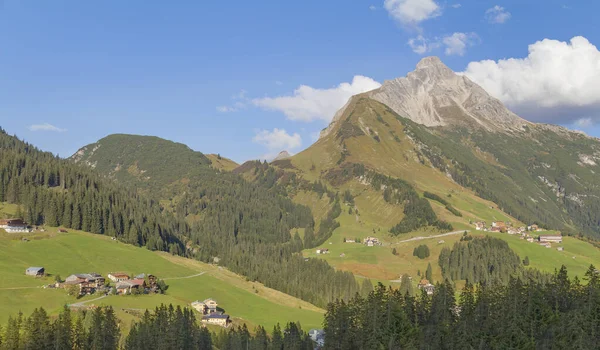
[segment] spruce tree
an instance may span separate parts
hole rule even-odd
[[[429,262],[426,270],[425,277],[429,282],[433,284],[432,271],[432,267],[430,263]]]

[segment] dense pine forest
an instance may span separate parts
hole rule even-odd
[[[282,195],[283,187],[268,181],[268,172],[264,174],[263,184],[250,183],[237,174],[223,173],[207,167],[201,169],[187,182],[168,187],[155,198],[141,193],[131,186],[126,187],[85,167],[41,151],[0,131],[0,201],[19,204],[24,219],[34,225],[62,226],[115,237],[122,241],[154,250],[161,250],[210,262],[216,262],[253,280],[320,306],[339,298],[348,299],[361,289],[350,272],[336,271],[324,261],[316,259],[305,261],[298,254],[305,246],[299,235],[293,235],[293,228],[306,227],[310,232],[315,226],[308,207],[298,205]],[[317,238],[327,237],[335,227],[338,211],[331,214],[328,226],[320,225],[328,232],[317,232]],[[177,197],[174,210],[160,206],[161,195]],[[313,276],[319,276],[331,283],[321,283]],[[335,201],[337,196],[332,193],[331,198]]]
[[[447,248],[443,248],[439,256],[439,264],[442,270],[443,277],[451,281],[462,280],[468,280],[474,283],[491,283],[506,284],[513,275],[522,269],[522,264],[518,255],[511,250],[506,241],[496,238],[487,236],[483,238],[476,238],[465,243],[459,242],[455,243],[452,249]]]
[[[430,297],[423,293],[415,297],[379,285],[367,298],[357,297],[349,302],[337,301],[328,306],[325,322],[325,349],[531,349],[600,349],[600,274],[592,265],[586,274],[584,284],[576,278],[570,280],[564,266],[546,282],[538,282],[531,279],[511,278],[506,286],[467,283],[457,298],[452,284],[448,282],[437,284],[434,294]]]

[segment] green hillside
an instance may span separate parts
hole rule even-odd
[[[152,188],[159,186],[164,186],[196,173],[199,168],[210,166],[211,162],[204,154],[191,150],[188,146],[152,136],[129,135],[123,134],[112,134],[92,144],[83,147],[70,158],[76,163],[87,164],[99,172],[128,185],[146,185]]]
[[[259,283],[246,281],[243,277],[234,274],[225,269],[191,260],[124,244],[106,237],[71,230],[67,233],[57,233],[56,229],[51,229],[25,243],[13,235],[1,234],[0,239],[0,268],[3,272],[0,276],[0,322],[5,323],[9,315],[15,315],[20,311],[29,314],[34,308],[42,306],[52,313],[56,313],[66,304],[94,299],[98,296],[89,296],[79,300],[67,296],[66,290],[44,289],[40,287],[44,284],[53,283],[55,275],[59,275],[64,278],[73,273],[97,272],[105,276],[110,272],[123,271],[130,273],[151,273],[166,281],[169,286],[166,295],[120,296],[111,296],[95,301],[90,301],[87,305],[113,305],[119,312],[123,309],[151,309],[161,304],[188,305],[196,299],[215,298],[221,307],[239,323],[245,322],[252,328],[256,325],[262,325],[270,329],[276,324],[296,320],[307,327],[317,327],[321,324],[323,311],[305,302],[268,288]],[[28,266],[44,266],[50,277],[38,279],[23,274]]]
[[[240,165],[238,164],[232,160],[221,156],[222,155],[216,154],[207,154],[205,155],[211,162],[211,166],[219,170],[230,171],[232,171]]]
[[[380,103],[357,95],[351,101],[338,120],[331,125],[328,134],[307,149],[283,162],[274,162],[279,183],[287,186],[289,195],[297,202],[309,206],[315,216],[324,215],[323,203],[297,190],[298,183],[318,181],[341,194],[349,190],[354,203],[342,207],[341,215],[336,219],[340,225],[329,239],[317,247],[330,249],[330,255],[315,255],[316,248],[304,249],[304,256],[324,259],[337,268],[380,281],[396,280],[404,272],[414,277],[431,263],[435,278],[442,278],[436,258],[443,247],[450,246],[460,239],[460,234],[403,243],[396,243],[417,236],[434,236],[445,232],[427,226],[394,237],[389,233],[390,229],[405,217],[403,203],[386,200],[385,182],[376,185],[363,173],[355,173],[355,165],[359,164],[372,173],[406,181],[422,196],[426,191],[436,195],[462,215],[458,216],[438,200],[428,199],[438,219],[449,222],[455,231],[474,230],[473,221],[508,221],[518,226],[534,222],[544,223],[547,215],[540,203],[533,207],[526,202],[535,203],[525,197],[529,191],[537,191],[536,196],[548,196],[547,192],[536,188],[537,184],[522,182],[533,177],[523,165],[510,172],[500,162],[506,159],[492,155],[491,150],[479,148],[468,142],[460,142],[453,136],[446,140],[450,132],[439,129],[429,129],[400,117]],[[529,255],[531,266],[544,271],[552,271],[564,264],[569,267],[569,271],[580,276],[598,256],[599,250],[589,243],[572,238],[566,238],[564,252],[545,248],[508,235],[502,235],[522,258]],[[344,238],[363,238],[373,235],[383,241],[383,246],[367,247],[361,244],[342,243]],[[562,211],[547,227],[568,230],[575,226]],[[424,242],[432,251],[430,258],[422,260],[412,256],[413,249]],[[436,158],[437,151],[459,149],[460,158]],[[489,189],[488,198],[494,199],[511,197],[511,206],[499,199],[500,205],[487,199],[481,188]],[[562,205],[546,197],[549,212]],[[578,142],[578,136],[571,135],[562,142],[573,145]],[[463,172],[468,170],[472,180],[464,182]],[[580,253],[569,254],[573,243]],[[469,161],[468,166],[461,166],[458,160]],[[505,151],[518,152],[507,147],[498,147]],[[552,136],[551,131],[534,131]],[[594,234],[583,230],[572,233]],[[559,140],[559,134],[554,134],[553,140]],[[521,144],[526,145],[534,140],[526,140]],[[442,160],[446,170],[440,171]],[[289,177],[296,178],[296,182],[289,182]],[[392,255],[392,248],[396,248],[397,255]],[[511,188],[505,194],[501,188]],[[256,172],[249,167],[247,174]],[[489,184],[482,188],[478,184]],[[541,170],[532,165],[532,169]]]
[[[197,167],[198,172],[169,186],[156,188],[152,191],[140,191],[117,180],[107,178],[111,174],[101,173],[90,164],[81,165],[69,160],[60,159],[7,134],[2,130],[0,134],[0,167],[3,175],[0,181],[0,200],[13,204],[20,204],[20,215],[30,224],[81,230],[112,237],[116,240],[158,251],[164,251],[206,262],[217,261],[234,272],[272,288],[322,307],[332,300],[353,297],[361,288],[350,273],[336,270],[321,260],[304,261],[298,253],[304,248],[300,235],[289,235],[293,230],[314,228],[314,220],[309,208],[294,203],[287,197],[285,188],[270,182],[268,174],[262,174],[258,184],[246,181],[242,176],[206,166]],[[322,284],[315,276],[330,280],[332,284]],[[148,153],[147,157],[156,159],[156,154]],[[327,192],[333,201],[335,193]],[[330,218],[328,229],[333,223]]]

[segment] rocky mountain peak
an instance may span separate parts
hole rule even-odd
[[[272,161],[282,160],[291,157],[291,155],[288,151],[284,150],[280,152],[279,153]]]
[[[432,77],[450,77],[455,73],[441,61],[437,56],[433,56],[423,58],[419,61],[414,72],[408,74],[417,74],[426,75]]]
[[[492,97],[482,88],[464,76],[454,72],[437,57],[425,57],[417,65],[415,71],[408,73],[407,76],[387,81],[378,89],[366,93],[366,95],[386,105],[400,115],[427,126],[448,126],[457,125],[471,127],[482,127],[491,131],[507,132],[513,129],[519,129],[524,125],[529,123],[504,107],[500,101]]]

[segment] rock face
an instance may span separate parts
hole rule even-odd
[[[272,161],[272,162],[274,161],[286,159],[290,157],[291,157],[291,153],[290,155],[286,150],[282,150]]]
[[[420,124],[431,127],[436,126],[458,125],[471,127],[480,126],[490,131],[508,131],[512,129],[520,129],[525,125],[531,124],[510,111],[498,100],[492,97],[481,87],[473,82],[465,76],[456,74],[437,57],[425,57],[417,65],[416,70],[403,77],[384,82],[381,88],[366,93],[366,95],[386,105],[400,115]]]
[[[457,74],[448,67],[437,57],[425,57],[417,65],[415,71],[408,73],[407,76],[386,81],[380,88],[358,95],[371,98],[386,105],[399,115],[429,127],[452,126],[462,126],[472,128],[480,127],[489,131],[509,133],[514,130],[522,130],[523,126],[534,124],[521,118],[509,110],[497,99],[491,96],[481,87],[465,76]],[[352,99],[337,112],[332,121],[332,125],[339,119]],[[321,137],[326,136],[331,129],[331,125],[321,132]]]

